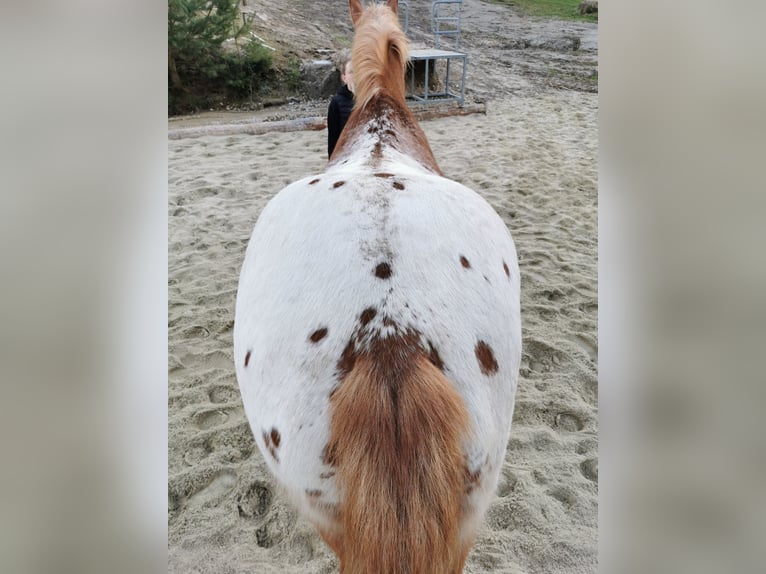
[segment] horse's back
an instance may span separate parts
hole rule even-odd
[[[519,278],[515,246],[504,223],[483,199],[463,185],[442,178],[413,172],[402,175],[340,170],[301,180],[285,188],[265,208],[254,229],[240,278],[234,332],[236,370],[247,414],[258,443],[275,475],[304,509],[320,524],[339,501],[326,448],[329,437],[329,396],[336,388],[348,348],[406,332],[414,335],[424,355],[437,364],[465,402],[472,431],[465,444],[468,473],[482,477],[480,490],[493,491],[509,432],[520,355]]]

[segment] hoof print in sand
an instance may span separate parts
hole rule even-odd
[[[247,491],[239,495],[237,501],[237,507],[240,516],[244,518],[258,518],[264,516],[268,511],[271,506],[273,498],[273,493],[270,487],[264,483],[256,482],[249,487]]]
[[[211,389],[208,394],[209,398],[212,403],[226,403],[238,401],[240,396],[237,390],[229,386],[216,386]]]
[[[198,508],[218,501],[228,494],[236,485],[237,477],[235,473],[230,471],[224,471],[214,475],[210,481],[199,490],[190,495],[187,500],[185,506],[192,508]]]
[[[227,410],[223,409],[216,409],[198,413],[195,417],[195,423],[198,428],[204,430],[221,426],[227,422],[229,418],[229,414]]]
[[[580,464],[580,468],[582,473],[585,478],[594,482],[598,482],[598,459],[592,458],[584,461]]]
[[[555,425],[563,430],[572,432],[581,431],[584,427],[584,423],[580,417],[571,413],[559,413],[555,418]]]
[[[548,492],[548,495],[562,503],[566,507],[571,507],[577,503],[577,497],[573,490],[563,486],[559,486],[552,489]]]

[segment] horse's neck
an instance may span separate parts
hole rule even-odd
[[[398,99],[384,92],[380,92],[371,98],[363,107],[354,109],[342,133],[328,167],[360,163],[376,170],[392,162],[421,168],[430,173],[442,175],[425,135],[403,99]]]

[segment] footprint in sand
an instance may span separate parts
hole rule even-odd
[[[557,444],[557,438],[553,433],[547,430],[540,430],[535,432],[532,437],[532,444],[535,450],[540,451],[548,450],[552,447]]]
[[[237,390],[229,386],[216,386],[211,389],[210,390],[208,395],[211,402],[214,403],[226,403],[238,401],[240,396]]]
[[[218,427],[224,425],[228,420],[233,409],[220,409],[210,410],[198,413],[195,416],[195,424],[198,428],[203,430]]]
[[[540,295],[544,297],[549,301],[555,302],[559,301],[565,297],[565,294],[563,290],[556,288],[549,289],[544,289],[540,291]]]
[[[543,341],[529,338],[525,338],[522,344],[523,351],[522,360],[522,364],[526,359],[529,370],[536,372],[541,373],[550,371],[553,364],[561,364],[561,355],[555,347]]]
[[[575,344],[593,361],[596,362],[598,359],[598,354],[596,346],[583,336],[575,334],[566,337],[566,339]]]
[[[549,483],[549,478],[546,473],[539,469],[535,469],[532,473],[532,476],[535,482],[540,485],[545,485]]]
[[[562,503],[566,507],[571,507],[577,503],[577,496],[574,491],[566,487],[562,486],[558,486],[548,491],[547,494]]]
[[[248,487],[246,491],[237,496],[237,504],[239,515],[244,518],[259,518],[265,516],[271,507],[273,499],[273,493],[271,487],[267,484],[263,482],[255,482]]]
[[[268,528],[268,524],[264,524],[263,526],[256,531],[256,542],[259,547],[264,548],[269,548],[274,545],[271,535]]]
[[[206,486],[190,496],[187,501],[186,506],[190,508],[198,508],[222,498],[236,486],[237,476],[233,471],[222,471],[214,476],[212,480]]]
[[[555,423],[557,427],[567,431],[574,432],[582,430],[584,426],[584,423],[581,418],[574,414],[570,413],[559,413],[555,418]]]
[[[206,353],[193,353],[187,354],[182,357],[182,361],[185,365],[192,366],[201,364],[207,370],[221,369],[227,372],[231,372],[233,368],[233,360],[231,355],[219,350]]]
[[[314,558],[315,553],[311,535],[303,534],[292,538],[289,543],[291,551],[289,559],[290,563],[303,565],[308,561]],[[331,570],[327,572],[335,572],[335,569]]]
[[[181,338],[185,339],[200,338],[206,338],[210,336],[210,331],[205,327],[196,325],[184,329],[181,333]]]
[[[589,454],[590,452],[598,449],[598,441],[594,438],[589,438],[584,440],[577,444],[575,451],[577,454],[584,455]]]
[[[173,512],[179,509],[181,505],[181,498],[176,494],[168,491],[168,511]]]
[[[270,548],[280,543],[285,537],[290,527],[286,528],[279,516],[278,511],[267,518],[265,523],[260,526],[255,532],[255,543],[262,548]]]
[[[227,463],[238,463],[251,457],[256,449],[253,437],[246,419],[243,412],[237,408],[236,414],[232,413],[232,422],[239,420],[239,424],[228,426],[225,428],[217,430],[210,435],[206,442],[210,450],[209,454],[214,454],[218,459]]]
[[[598,313],[598,302],[589,301],[591,302],[581,303],[578,307],[580,310],[586,313]]]
[[[175,355],[169,354],[168,359],[168,372],[171,372],[185,368],[185,366]]]
[[[510,472],[505,472],[501,478],[497,493],[501,497],[507,497],[514,491],[518,481],[518,479],[514,473]]]
[[[210,454],[210,448],[206,445],[197,445],[188,448],[184,453],[183,456],[184,463],[189,466],[194,467]]]
[[[585,478],[594,482],[598,482],[598,458],[592,458],[584,461],[580,464],[580,468],[582,473]]]

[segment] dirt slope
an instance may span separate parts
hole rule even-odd
[[[494,4],[483,0],[463,0],[460,50],[468,54],[466,85],[466,102],[481,103],[513,96],[531,96],[552,90],[565,89],[595,93],[598,89],[598,28],[594,23],[539,19],[524,16],[510,6]],[[287,1],[248,0],[243,9],[252,24],[253,34],[275,50],[275,64],[284,66],[291,61],[303,62],[331,58],[341,50],[351,45],[353,31],[348,13],[348,0],[291,0]],[[171,118],[172,127],[217,123],[254,115],[263,120],[314,116],[326,113],[326,100],[304,100],[262,110],[237,113],[215,112]],[[431,31],[431,0],[410,0],[408,36],[412,48],[434,47],[434,37]]]

